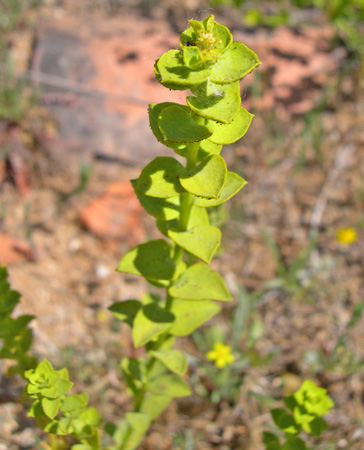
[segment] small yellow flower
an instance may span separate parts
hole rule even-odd
[[[355,229],[350,227],[346,228],[342,228],[337,231],[336,236],[337,241],[342,245],[349,245],[353,243],[357,240],[357,233]]]
[[[208,359],[215,362],[216,367],[220,368],[219,369],[223,368],[228,364],[232,364],[235,360],[235,359],[231,352],[231,347],[222,343],[215,343],[214,346],[213,350],[209,351],[206,355],[207,359]]]

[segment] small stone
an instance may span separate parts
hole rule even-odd
[[[80,220],[86,229],[101,239],[106,240],[110,240],[117,239],[126,242],[129,246],[133,246],[141,242],[144,237],[144,230],[142,226],[144,212],[129,181],[125,181],[111,184],[104,193],[92,201],[81,211]]]
[[[30,244],[24,241],[17,240],[6,234],[0,233],[0,264],[8,265],[18,263],[24,261],[33,259],[34,255]]]
[[[347,448],[348,442],[347,440],[343,438],[344,439],[340,439],[338,442],[338,447],[343,449]]]
[[[69,243],[69,249],[73,254],[73,252],[77,252],[81,247],[81,243],[80,239],[76,238],[73,238]]]
[[[109,268],[104,265],[97,265],[95,269],[96,277],[100,279],[105,279],[110,273],[110,272]]]

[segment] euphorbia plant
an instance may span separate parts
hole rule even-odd
[[[181,50],[169,50],[155,63],[155,71],[158,81],[167,88],[181,90],[190,89],[191,95],[187,96],[187,106],[169,102],[150,105],[149,114],[151,128],[156,138],[186,160],[184,165],[172,156],[157,157],[143,169],[138,179],[131,180],[136,193],[145,210],[157,219],[157,226],[165,238],[150,241],[137,246],[123,257],[117,271],[143,276],[151,285],[165,289],[164,297],[149,293],[140,300],[133,299],[116,303],[109,308],[117,318],[131,326],[134,347],[145,346],[146,356],[135,358],[125,358],[119,363],[127,385],[134,398],[134,410],[126,414],[124,419],[119,425],[107,424],[105,428],[115,441],[114,450],[132,450],[136,448],[154,419],[166,408],[173,398],[189,395],[192,391],[184,379],[188,366],[186,355],[173,347],[176,337],[188,335],[220,311],[219,302],[229,302],[231,296],[221,276],[208,266],[220,243],[221,233],[217,227],[210,225],[207,208],[223,204],[238,192],[247,182],[237,174],[227,170],[226,163],[220,153],[223,145],[233,143],[242,137],[248,129],[253,116],[241,106],[239,81],[260,64],[257,55],[241,42],[234,42],[228,28],[215,22],[212,15],[202,21],[190,20],[190,26],[180,37]],[[50,433],[65,435],[69,434],[81,443],[74,446],[74,450],[98,450],[101,445],[98,413],[88,407],[86,394],[66,395],[71,386],[66,369],[56,372],[47,360],[37,368],[26,371],[25,376],[29,383],[25,391],[34,401],[31,411],[43,428]]]
[[[190,26],[180,37],[181,48],[168,51],[155,63],[155,73],[158,81],[167,88],[181,90],[190,89],[191,95],[187,96],[187,106],[169,102],[149,106],[150,126],[157,140],[185,159],[185,165],[172,156],[158,156],[143,169],[138,179],[131,181],[136,193],[145,210],[157,219],[157,226],[165,238],[149,241],[138,246],[123,257],[117,270],[145,277],[149,283],[167,290],[164,298],[147,293],[141,300],[128,300],[114,304],[110,308],[117,318],[130,325],[135,347],[145,346],[147,355],[139,358],[124,358],[120,364],[130,391],[135,399],[134,409],[116,432],[120,443],[120,449],[131,450],[136,447],[152,420],[164,410],[173,398],[189,395],[191,391],[183,377],[188,367],[186,355],[182,351],[173,349],[175,338],[189,334],[220,311],[219,302],[231,301],[231,296],[221,276],[208,266],[220,243],[221,233],[217,227],[210,225],[207,208],[223,204],[239,191],[247,182],[237,174],[228,170],[221,153],[223,144],[232,144],[243,136],[249,128],[253,115],[241,106],[239,81],[260,64],[258,56],[241,42],[234,42],[228,28],[215,22],[212,14],[203,21],[190,20]]]

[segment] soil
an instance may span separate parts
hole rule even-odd
[[[340,71],[349,61],[344,47],[332,48],[333,31],[330,25],[306,27],[298,32],[287,28],[246,30],[230,10],[216,11],[217,20],[233,28],[235,40],[243,40],[258,53],[263,63],[257,78],[249,77],[243,82],[244,104],[255,116],[249,132],[238,144],[223,149],[228,165],[250,182],[227,206],[227,215],[220,210],[214,212],[213,220],[223,222],[223,244],[212,266],[223,275],[234,296],[234,303],[225,306],[222,315],[202,328],[217,324],[230,342],[232,321],[244,287],[251,299],[257,294],[245,327],[241,331],[239,354],[249,362],[234,371],[242,383],[235,396],[213,403],[207,394],[217,389],[207,372],[204,351],[191,338],[181,339],[177,345],[191,356],[190,379],[197,392],[191,396],[174,402],[156,421],[139,449],[262,450],[261,432],[272,427],[269,408],[281,405],[281,397],[297,389],[303,380],[311,377],[328,390],[336,405],[327,417],[329,427],[322,438],[311,441],[321,449],[364,449],[363,337],[364,318],[347,331],[346,327],[356,306],[364,300],[364,224],[363,157],[364,86],[354,71]],[[184,8],[162,2],[153,8],[137,9],[132,3],[106,2],[102,8],[97,2],[62,2],[48,2],[31,15],[25,33],[14,36],[15,48],[29,48],[26,57],[34,73],[40,70],[54,76],[40,86],[40,96],[20,125],[0,127],[0,149],[11,149],[5,163],[0,166],[0,263],[7,264],[13,288],[23,293],[17,313],[33,313],[34,349],[40,359],[47,357],[58,367],[68,365],[76,392],[89,391],[91,404],[99,408],[106,420],[115,420],[132,406],[117,365],[122,357],[141,354],[133,348],[130,331],[116,322],[107,309],[113,302],[139,297],[149,288],[142,279],[115,272],[120,258],[134,245],[159,236],[152,219],[139,207],[128,180],[138,177],[142,167],[158,154],[173,155],[155,141],[148,127],[146,104],[166,100],[168,96],[153,79],[153,60],[170,47],[177,46],[176,31],[186,28]],[[5,378],[6,362],[1,363],[3,374],[0,379],[0,450],[39,449],[41,435],[26,414],[26,407],[20,402],[21,380]],[[291,276],[291,283],[278,280],[279,266],[267,243],[267,234],[276,242],[286,273],[300,254],[308,254],[306,264]],[[354,227],[358,234],[357,242],[344,246],[335,239],[338,228]],[[52,62],[53,48],[60,41],[65,55]],[[90,170],[89,182],[79,189],[81,168]],[[250,335],[258,324],[261,330],[252,345]],[[344,348],[334,350],[340,336],[346,336]],[[185,1],[185,8],[197,8],[195,3]],[[67,89],[59,87],[60,78],[68,83]],[[311,252],[307,253],[313,235],[316,240]],[[117,32],[128,29],[128,36]],[[174,101],[184,100],[179,93]]]

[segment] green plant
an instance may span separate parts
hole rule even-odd
[[[185,166],[171,156],[157,157],[143,169],[138,179],[131,181],[142,206],[157,219],[157,226],[166,239],[153,240],[137,246],[123,257],[117,271],[142,276],[153,286],[153,293],[146,293],[141,300],[132,299],[113,304],[110,309],[116,318],[131,326],[135,348],[145,346],[146,353],[143,357],[122,359],[120,367],[129,391],[134,398],[134,407],[118,425],[109,423],[104,426],[113,443],[106,448],[116,450],[133,450],[139,445],[153,420],[166,408],[173,398],[191,395],[191,389],[183,377],[189,368],[185,352],[172,348],[176,337],[186,336],[219,312],[221,308],[216,302],[229,302],[231,296],[221,276],[208,266],[220,243],[221,233],[217,226],[210,225],[206,208],[221,205],[238,192],[247,182],[240,176],[227,170],[226,164],[220,153],[223,145],[233,143],[242,137],[248,129],[253,116],[241,106],[239,81],[260,64],[258,57],[242,43],[234,42],[228,28],[215,22],[212,15],[202,21],[190,20],[190,26],[180,37],[181,49],[167,51],[155,64],[155,71],[158,81],[167,88],[181,90],[190,89],[192,94],[187,97],[187,106],[169,102],[149,106],[150,125],[155,136],[159,141],[187,160]],[[87,408],[87,394],[67,395],[71,385],[66,368],[56,371],[45,359],[37,367],[27,370],[24,375],[28,382],[24,395],[33,399],[30,413],[50,436],[50,449],[67,448],[67,436],[80,441],[72,446],[72,450],[99,450],[103,444],[99,425],[102,417],[93,409]],[[157,288],[165,291],[165,299],[154,293]]]
[[[88,394],[84,393],[72,395],[66,395],[73,385],[69,380],[68,372],[66,368],[56,371],[47,360],[43,360],[35,369],[31,369],[25,372],[24,376],[28,383],[25,389],[25,395],[34,400],[28,413],[28,416],[36,418],[39,426],[51,435],[64,436],[68,435],[75,438],[81,442],[72,446],[72,450],[96,450],[101,447],[100,430],[98,426],[101,420],[99,412],[94,407],[87,407],[88,403]],[[55,440],[57,446],[62,439]]]
[[[28,81],[24,78],[18,77],[14,70],[11,55],[7,49],[1,49],[1,41],[0,43],[0,59],[4,62],[0,66],[0,118],[9,122],[18,124],[25,118],[27,113],[37,97],[36,90],[29,85]]]
[[[42,4],[42,0],[0,0],[0,33],[5,33],[13,30],[18,25],[22,18],[25,12],[32,8],[36,7]]]
[[[256,313],[256,303],[261,299],[261,295],[249,293],[243,288],[239,288],[237,292],[237,305],[229,315],[232,319],[225,328],[217,324],[196,331],[192,334],[192,338],[200,352],[206,355],[206,359],[213,363],[203,360],[194,362],[200,367],[193,375],[193,383],[195,391],[200,395],[209,398],[211,402],[216,404],[223,400],[234,404],[239,395],[248,367],[266,365],[274,356],[273,352],[263,355],[257,350],[256,344],[264,331],[263,325]],[[204,382],[206,375],[210,381],[208,389]]]
[[[314,268],[310,267],[310,259],[312,251],[316,245],[316,237],[312,237],[307,248],[302,249],[291,263],[287,264],[283,258],[279,247],[273,238],[267,231],[262,231],[265,242],[268,246],[275,261],[276,265],[277,276],[273,279],[268,281],[265,285],[266,290],[279,289],[288,294],[293,296],[295,300],[308,299],[312,297],[312,292],[318,288],[318,285]]]
[[[0,350],[0,359],[7,359],[15,361],[17,364],[9,367],[8,374],[17,374],[24,376],[25,371],[36,366],[36,358],[28,352],[32,344],[32,331],[27,325],[35,318],[30,315],[22,315],[15,318],[12,317],[15,307],[19,303],[20,295],[17,291],[12,290],[8,281],[8,274],[5,266],[0,266],[0,339],[2,343]]]
[[[155,137],[162,143],[186,159],[186,167],[170,156],[156,158],[144,168],[139,178],[131,181],[143,207],[156,218],[158,228],[170,241],[160,239],[141,244],[123,257],[118,268],[119,271],[143,276],[153,285],[167,289],[165,300],[147,293],[141,301],[133,300],[116,303],[110,308],[116,317],[132,326],[132,334],[135,347],[146,346],[147,357],[122,360],[121,367],[130,391],[135,399],[133,417],[145,422],[145,428],[174,398],[191,394],[189,386],[181,377],[188,371],[185,353],[171,348],[176,336],[187,336],[200,325],[218,313],[220,308],[214,301],[230,301],[231,297],[220,275],[208,266],[220,242],[221,231],[209,223],[206,208],[220,205],[237,193],[247,183],[241,177],[227,170],[225,162],[220,155],[223,144],[233,143],[245,134],[253,116],[241,107],[239,80],[260,64],[257,56],[242,43],[232,42],[232,36],[227,28],[215,22],[213,15],[202,21],[190,20],[191,26],[180,36],[181,50],[169,50],[155,64],[156,77],[161,84],[171,89],[190,89],[193,95],[187,97],[187,106],[167,102],[149,106],[150,124]],[[135,448],[145,431],[137,432],[129,420],[116,430],[123,441],[122,449]]]
[[[87,163],[81,163],[79,169],[79,180],[78,184],[74,189],[67,193],[64,193],[60,194],[60,201],[66,201],[70,199],[72,197],[79,194],[85,190],[86,190],[89,183],[92,175],[93,169],[92,165],[91,165]]]
[[[353,311],[350,319],[338,337],[332,350],[328,353],[321,350],[315,350],[307,351],[304,356],[305,362],[310,366],[310,370],[314,373],[322,373],[333,372],[344,377],[349,376],[359,372],[364,368],[364,357],[358,357],[351,347],[350,342],[350,332],[358,323],[364,312],[364,299],[356,304]]]
[[[282,445],[280,439],[275,433],[269,432],[263,432],[263,440],[267,450],[308,450],[305,441],[298,436],[303,430],[310,435],[315,436],[320,436],[327,427],[327,422],[321,417],[327,414],[334,404],[330,397],[326,394],[327,390],[325,388],[319,387],[311,380],[305,380],[299,390],[293,394],[285,397],[284,402],[287,409],[283,408],[275,408],[271,410],[271,415],[275,424],[284,434],[285,441]]]

